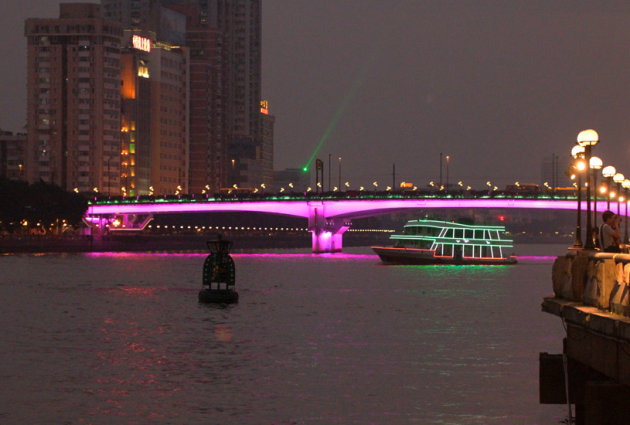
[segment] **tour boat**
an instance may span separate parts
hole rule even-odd
[[[399,264],[421,264],[493,265],[516,264],[516,258],[508,253],[513,247],[513,241],[505,237],[505,226],[473,225],[454,222],[425,219],[407,221],[401,234],[390,235],[394,247],[373,246],[372,248],[379,256],[384,263]]]

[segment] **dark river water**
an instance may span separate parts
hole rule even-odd
[[[521,259],[517,266],[385,266],[367,249],[350,249],[347,253],[331,255],[300,253],[234,254],[240,304],[224,307],[198,304],[197,298],[205,254],[132,254],[0,255],[0,424],[507,424],[560,424],[567,407],[538,405],[538,352],[560,352],[564,332],[559,318],[540,312],[541,299],[551,293],[551,256],[564,253],[566,246],[526,245],[515,248]]]

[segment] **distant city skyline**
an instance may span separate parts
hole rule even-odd
[[[623,172],[630,155],[630,124],[625,115],[630,106],[630,56],[625,53],[630,37],[630,5],[618,0],[601,4],[535,0],[526,2],[480,1],[476,2],[406,1],[385,2],[374,0],[348,1],[264,0],[262,26],[262,98],[269,100],[270,113],[275,114],[274,169],[299,168],[306,164],[321,141],[319,156],[327,167],[327,156],[343,158],[342,178],[353,185],[391,182],[392,163],[396,163],[397,178],[422,185],[439,176],[439,152],[451,155],[450,179],[478,186],[491,179],[501,186],[516,180],[538,182],[543,158],[553,154],[566,157],[579,131],[588,127],[598,129],[601,141],[594,153]],[[0,129],[24,132],[26,113],[26,41],[23,21],[28,17],[55,17],[60,3],[51,0],[7,1],[0,6],[5,23],[2,28],[4,61],[0,66]],[[338,177],[333,163],[332,180]]]

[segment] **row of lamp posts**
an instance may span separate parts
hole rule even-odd
[[[573,165],[577,182],[577,221],[574,248],[594,249],[593,229],[597,227],[597,174],[600,169],[606,182],[606,189],[607,209],[610,209],[610,199],[616,195],[611,192],[612,183],[617,183],[617,215],[621,213],[621,202],[625,202],[625,222],[624,243],[628,243],[628,192],[630,188],[630,180],[627,179],[612,166],[603,167],[603,163],[600,158],[592,156],[592,149],[599,141],[598,133],[593,129],[580,131],[577,138],[577,144],[573,147],[571,154],[575,161]],[[586,241],[582,244],[581,231],[582,178],[580,174],[586,170],[585,182],[586,190]],[[593,187],[593,212],[591,215],[591,187]],[[625,197],[620,194],[623,187]]]

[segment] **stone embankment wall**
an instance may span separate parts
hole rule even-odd
[[[553,266],[552,272],[553,290],[556,298],[580,303],[623,316],[630,317],[630,254],[601,253],[590,251],[576,251],[569,251],[565,256],[558,257]]]
[[[545,298],[542,304],[543,311],[560,317],[566,328],[566,337],[563,344],[565,357],[551,356],[546,360],[550,365],[555,361],[555,372],[552,376],[561,377],[552,385],[548,385],[550,375],[543,375],[543,360],[546,356],[541,356],[541,395],[550,390],[554,397],[551,401],[541,398],[541,402],[557,403],[562,399],[575,405],[575,425],[627,424],[630,417],[630,319],[630,255],[578,250],[571,250],[565,255],[557,258],[553,266],[552,273],[554,296]]]

